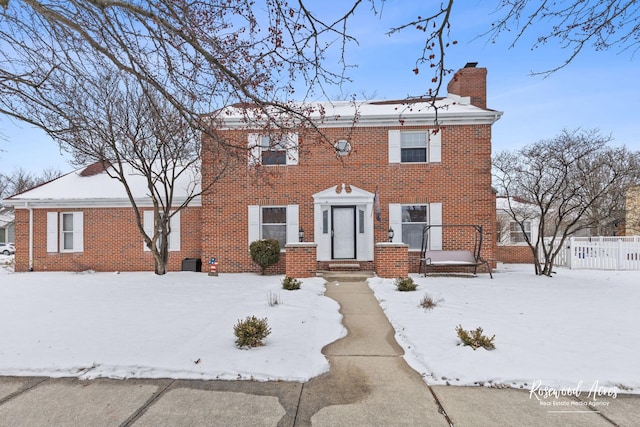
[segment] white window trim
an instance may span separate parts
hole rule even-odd
[[[262,208],[286,208],[286,240],[285,244],[298,242],[299,220],[299,205],[295,204],[290,205],[248,205],[248,245],[257,240],[262,240]],[[285,251],[284,246],[280,251]]]
[[[83,240],[84,242],[84,223],[82,210],[72,212],[47,212],[47,253],[80,253],[84,251]],[[64,249],[64,243],[63,218],[66,213],[72,215],[73,227],[73,231],[71,231],[73,238],[73,249]]]
[[[283,165],[262,165],[262,154],[263,150],[262,143],[262,135],[254,133],[248,134],[248,166],[255,166],[259,165],[267,167],[276,166],[285,166]],[[299,161],[299,148],[298,133],[287,133],[285,136],[285,161],[286,161],[285,165],[297,165]]]
[[[169,246],[168,248],[169,252],[177,252],[181,250],[181,211],[175,212],[171,211],[172,216],[170,222],[171,231],[169,235]],[[155,221],[154,216],[154,210],[145,210],[143,213],[143,225],[145,233],[151,238],[153,238]],[[143,241],[143,248],[145,252],[151,251]]]
[[[389,163],[413,164],[436,163],[441,163],[442,130],[438,129],[435,133],[433,129],[425,129],[423,130],[414,130],[410,131],[392,130],[388,130],[388,149]],[[427,132],[427,145],[426,162],[401,162],[401,132]]]
[[[393,229],[394,231],[393,243],[402,243],[402,206],[419,205],[427,205],[427,225],[442,225],[442,203],[436,203],[423,204],[417,203],[406,203],[404,204],[389,204],[389,227]],[[430,246],[429,250],[442,250],[442,231],[441,227],[435,227],[430,229],[430,235],[429,240]],[[410,251],[418,251],[421,249],[417,249],[410,249]]]

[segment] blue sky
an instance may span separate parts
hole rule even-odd
[[[553,137],[563,129],[596,128],[603,134],[613,136],[615,145],[625,145],[634,150],[640,150],[640,127],[637,103],[640,98],[640,57],[629,51],[622,52],[617,48],[599,53],[589,47],[567,67],[547,77],[531,76],[531,71],[543,71],[561,64],[569,52],[555,43],[532,51],[531,44],[541,31],[537,26],[513,48],[508,48],[512,41],[511,34],[504,34],[496,44],[478,36],[489,28],[495,16],[491,14],[497,1],[462,0],[457,2],[452,17],[451,36],[459,43],[447,51],[448,66],[457,70],[470,61],[488,69],[488,107],[505,112],[493,128],[493,152],[505,149],[516,149],[526,144]],[[420,95],[428,90],[432,76],[428,70],[416,75],[411,71],[422,48],[421,33],[412,29],[390,37],[385,34],[389,27],[415,17],[422,2],[390,0],[385,5],[382,17],[373,16],[364,8],[349,29],[360,41],[348,49],[348,62],[358,66],[347,73],[353,81],[340,88],[329,88],[328,93],[333,99],[349,93],[381,99],[400,99],[408,95]],[[0,116],[0,172],[9,173],[15,166],[37,173],[48,167],[54,167],[65,172],[73,169],[55,143],[40,131]]]

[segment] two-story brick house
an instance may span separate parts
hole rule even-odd
[[[438,100],[437,126],[435,110],[425,101],[380,101],[323,103],[319,107],[325,114],[316,124],[323,136],[308,128],[292,129],[275,145],[262,130],[247,127],[240,111],[228,110],[224,116],[221,133],[236,145],[246,145],[248,155],[238,156],[222,179],[172,224],[180,244],[171,254],[170,271],[179,269],[181,260],[188,257],[217,258],[219,272],[259,271],[249,256],[249,242],[264,238],[278,238],[282,246],[299,241],[303,229],[305,242],[315,242],[318,270],[340,263],[356,264],[363,269],[374,269],[374,244],[389,240],[389,229],[394,230],[393,241],[408,243],[412,270],[417,269],[423,226],[427,224],[481,224],[485,235],[484,258],[493,259],[495,252],[495,199],[491,186],[491,126],[503,113],[486,108],[486,69],[468,64],[455,74],[448,86],[448,96]],[[98,202],[95,196],[73,197],[62,200],[54,195],[42,203],[48,187],[62,184],[54,182],[11,198],[7,202],[16,206],[16,269],[59,270],[90,268],[97,270],[146,270],[153,264],[149,253],[145,253],[131,214],[116,196]],[[77,252],[47,250],[47,239],[60,242],[64,219],[83,231]],[[445,230],[431,231],[431,249],[465,244],[467,237]],[[201,179],[206,180],[215,158],[203,150]],[[283,273],[288,255],[284,248],[280,263],[271,270]],[[78,172],[67,178],[70,193],[81,178]],[[89,179],[99,180],[104,173],[85,176],[84,189]],[[81,221],[67,214],[80,211]]]

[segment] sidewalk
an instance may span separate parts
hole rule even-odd
[[[615,399],[598,398],[599,406],[591,408],[576,398],[563,397],[559,400],[567,406],[552,406],[552,399],[542,404],[525,390],[446,386],[430,387],[402,359],[403,351],[395,341],[392,328],[369,288],[359,275],[343,275],[329,276],[326,295],[339,302],[348,335],[322,349],[330,361],[331,371],[304,384],[289,382],[201,381],[161,379],[124,380],[104,379],[86,381],[37,377],[0,377],[0,426],[48,425],[53,426],[308,426],[559,426],[634,426],[640,418],[640,396],[619,396]]]

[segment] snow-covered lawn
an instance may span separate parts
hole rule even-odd
[[[0,267],[0,375],[27,375],[95,377],[170,377],[175,378],[285,380],[304,381],[330,369],[321,347],[345,335],[337,303],[325,296],[323,279],[304,279],[301,291],[281,290],[281,276],[262,276],[251,274],[221,274],[218,278],[193,272],[171,273],[159,278],[151,273],[9,273]],[[640,344],[639,335],[640,272],[574,271],[560,268],[553,278],[535,277],[530,266],[500,266],[492,281],[486,274],[475,278],[453,277],[414,278],[420,286],[416,292],[397,292],[392,280],[370,279],[370,285],[397,331],[396,338],[406,351],[405,358],[431,384],[473,385],[478,384],[530,388],[537,380],[550,387],[618,387],[620,392],[640,393]],[[243,351],[235,347],[234,324],[249,315],[267,319],[272,331],[263,347]],[[454,328],[459,325],[468,330],[482,327],[487,335],[495,335],[496,350],[476,350],[460,345]],[[425,292],[441,302],[431,311],[418,306]],[[269,293],[280,297],[282,304],[268,305]]]
[[[96,377],[162,377],[207,379],[306,380],[330,369],[327,360],[321,353],[322,347],[346,334],[336,302],[324,296],[324,279],[303,279],[302,289],[295,291],[283,291],[280,276],[260,276],[253,274],[222,274],[218,277],[210,277],[206,274],[189,272],[171,273],[159,278],[152,273],[9,273],[0,267],[0,375],[26,375]],[[272,331],[263,347],[241,350],[235,347],[234,324],[250,315],[267,319]],[[269,306],[269,292],[281,300],[281,304]]]
[[[397,292],[392,280],[370,279],[369,284],[396,330],[396,339],[406,350],[405,359],[432,384],[472,385],[477,384],[530,388],[537,382],[555,388],[579,388],[588,392],[593,387],[618,388],[618,392],[640,393],[640,331],[640,272],[577,270],[559,268],[553,278],[534,277],[531,265],[502,265],[492,281],[486,274],[475,278],[459,277],[413,277],[419,286],[416,292]],[[477,349],[461,345],[455,330],[459,324],[466,330],[482,327],[486,336],[495,335],[495,350]],[[428,311],[418,306],[425,293],[440,301],[435,308]]]

